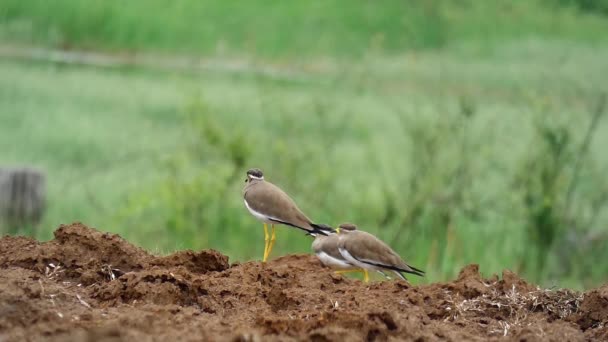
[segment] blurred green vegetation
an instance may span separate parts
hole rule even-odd
[[[521,38],[531,34],[547,38],[594,42],[605,41],[606,17],[581,14],[577,9],[596,10],[606,9],[604,0],[542,0],[520,1],[501,0],[489,1],[460,0],[456,1],[438,0],[386,0],[381,2],[356,0],[354,5],[344,0],[304,1],[257,0],[228,3],[221,1],[110,0],[100,1],[54,0],[3,0],[0,6],[0,36],[5,41],[27,42],[68,48],[73,47],[110,50],[199,53],[219,55],[241,55],[291,59],[312,56],[360,57],[372,53],[397,53],[407,49],[429,49],[446,47],[452,43],[473,45],[483,51],[499,46],[504,40]]]
[[[230,4],[218,1],[23,1],[4,0],[0,5],[0,45],[41,45],[50,47],[256,60],[258,65],[280,65],[306,77],[261,74],[254,69],[235,72],[218,70],[175,72],[136,68],[111,69],[0,58],[0,164],[34,164],[48,171],[49,209],[36,235],[48,239],[58,224],[78,220],[114,233],[161,254],[184,248],[215,248],[237,260],[260,259],[263,248],[262,225],[244,209],[241,193],[247,168],[262,167],[268,180],[282,186],[315,221],[336,225],[344,221],[354,222],[390,243],[409,263],[428,271],[423,283],[451,278],[467,263],[479,263],[486,275],[510,268],[541,284],[585,288],[608,280],[607,248],[608,159],[604,150],[608,142],[605,95],[608,90],[608,20],[601,7],[583,5],[584,1],[334,1],[313,2],[251,1]],[[273,255],[310,251],[310,240],[295,230],[280,228]]]

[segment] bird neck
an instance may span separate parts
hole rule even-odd
[[[249,184],[252,185],[258,184],[264,182],[264,180],[262,179],[252,178],[249,180]]]

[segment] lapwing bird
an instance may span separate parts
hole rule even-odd
[[[364,270],[364,282],[369,281],[368,270],[378,271],[384,274],[385,271],[393,273],[402,279],[406,279],[403,273],[408,273],[420,276],[424,276],[424,271],[418,269],[405,263],[397,253],[386,244],[371,234],[357,229],[353,224],[341,224],[339,228],[338,250],[343,258],[349,263]]]
[[[327,235],[334,231],[331,227],[324,225],[318,225],[312,222],[298,207],[295,203],[285,192],[275,185],[264,180],[264,176],[262,171],[254,168],[247,171],[246,185],[243,190],[244,202],[245,206],[254,217],[263,222],[265,237],[265,244],[263,262],[265,262],[270,254],[276,238],[275,231],[275,224],[281,224],[300,229],[311,235]],[[269,234],[267,224],[271,224],[271,234]]]
[[[312,244],[312,249],[315,254],[324,265],[330,268],[340,270],[349,270],[357,267],[346,261],[339,251],[338,247],[340,227],[335,232],[328,235],[315,235],[315,239]]]
[[[313,241],[312,248],[314,253],[325,266],[336,270],[336,273],[342,273],[361,272],[365,274],[366,270],[358,267],[352,264],[345,259],[340,252],[338,246],[340,237],[339,235],[341,231],[352,231],[358,229],[354,224],[344,223],[337,228],[334,233],[330,233],[328,236],[324,235],[309,234],[311,235],[315,235],[315,240]],[[383,271],[377,270],[380,274],[386,275]]]
[[[357,227],[353,225],[348,225],[337,229],[328,235],[312,234],[310,235],[315,235],[315,239],[312,244],[312,250],[324,266],[336,270],[336,273],[365,272],[364,270],[348,262],[341,254],[338,248],[340,230],[353,230]]]

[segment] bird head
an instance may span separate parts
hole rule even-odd
[[[260,169],[256,168],[252,168],[247,171],[247,177],[245,180],[245,182],[250,182],[254,180],[263,180],[264,178],[263,173]]]
[[[340,233],[346,232],[353,231],[357,230],[357,226],[355,224],[349,223],[343,223],[339,225],[337,229],[337,232]]]

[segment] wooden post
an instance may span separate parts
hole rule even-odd
[[[45,200],[46,194],[45,177],[42,172],[29,168],[0,168],[0,233],[5,233],[14,234],[24,229],[30,229],[39,223],[45,208]]]

